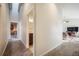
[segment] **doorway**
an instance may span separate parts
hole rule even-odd
[[[30,50],[33,52],[33,41],[34,29],[34,22],[33,11],[31,11],[28,15],[28,38],[29,44],[28,42]]]

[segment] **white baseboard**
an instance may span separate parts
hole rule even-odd
[[[6,44],[2,53],[2,57],[4,53],[8,44],[9,40],[7,40]]]
[[[60,43],[54,47],[48,50],[39,56],[43,56],[46,55],[46,54],[54,49],[62,44],[64,42],[62,42]]]
[[[27,49],[28,48],[30,47],[26,47],[26,46],[22,40],[21,41]]]

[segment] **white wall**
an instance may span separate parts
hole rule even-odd
[[[41,55],[52,49],[56,47],[62,43],[62,19],[59,18],[58,15],[57,9],[55,4],[36,4],[36,45],[35,43],[36,47],[36,51],[35,49],[36,53],[36,55]]]
[[[79,13],[79,4],[71,3],[73,4],[62,4],[62,14],[63,18],[70,19],[79,19],[79,15],[78,17]]]
[[[31,11],[33,8],[33,4],[24,4],[22,8],[21,9],[20,13],[21,19],[20,17],[21,27],[21,34],[22,38],[21,36],[22,41],[27,48],[30,46],[28,45],[29,43],[28,35],[29,31],[28,29],[29,27],[28,28],[29,17],[28,16]]]
[[[8,10],[6,4],[1,4],[0,11],[0,55],[2,55],[8,41],[7,33],[8,35],[7,31],[8,33],[7,29],[8,31],[8,25],[7,27],[8,23]]]
[[[34,52],[35,52],[34,55],[41,55],[45,53],[51,49],[55,48],[56,47],[62,43],[62,21],[58,15],[57,8],[56,10],[56,5],[52,4],[34,4],[36,5],[30,4],[24,4],[24,7],[22,9],[20,14],[22,14],[21,17],[22,17],[21,20],[21,27],[22,25],[21,32],[22,30],[21,34],[23,43],[27,46],[25,47],[27,47],[28,40],[27,42],[28,37],[27,39],[28,35],[27,32],[29,32],[28,27],[28,15],[29,13],[32,9],[34,6],[35,10],[34,9],[35,12],[33,13],[37,15],[35,15],[34,24],[34,49],[35,47]]]

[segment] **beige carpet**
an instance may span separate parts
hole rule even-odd
[[[26,49],[26,48],[23,43],[19,40],[15,41],[11,41],[9,42],[5,51],[3,55],[4,56],[32,56],[34,54],[29,50],[31,49]]]
[[[45,55],[46,56],[79,56],[79,42],[65,42],[59,46]]]

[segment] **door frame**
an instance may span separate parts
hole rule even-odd
[[[29,48],[29,34],[28,36],[29,30],[28,31],[29,27],[29,25],[28,27],[29,21],[29,16],[30,12],[33,12],[33,22],[34,20],[33,25],[33,55],[36,55],[36,19],[35,15],[36,11],[35,12],[36,8],[35,10],[35,4],[33,4],[33,8],[31,8],[31,10],[27,13],[27,17],[28,21],[27,19],[26,29],[27,27],[26,31],[27,35],[26,36],[26,47]]]

